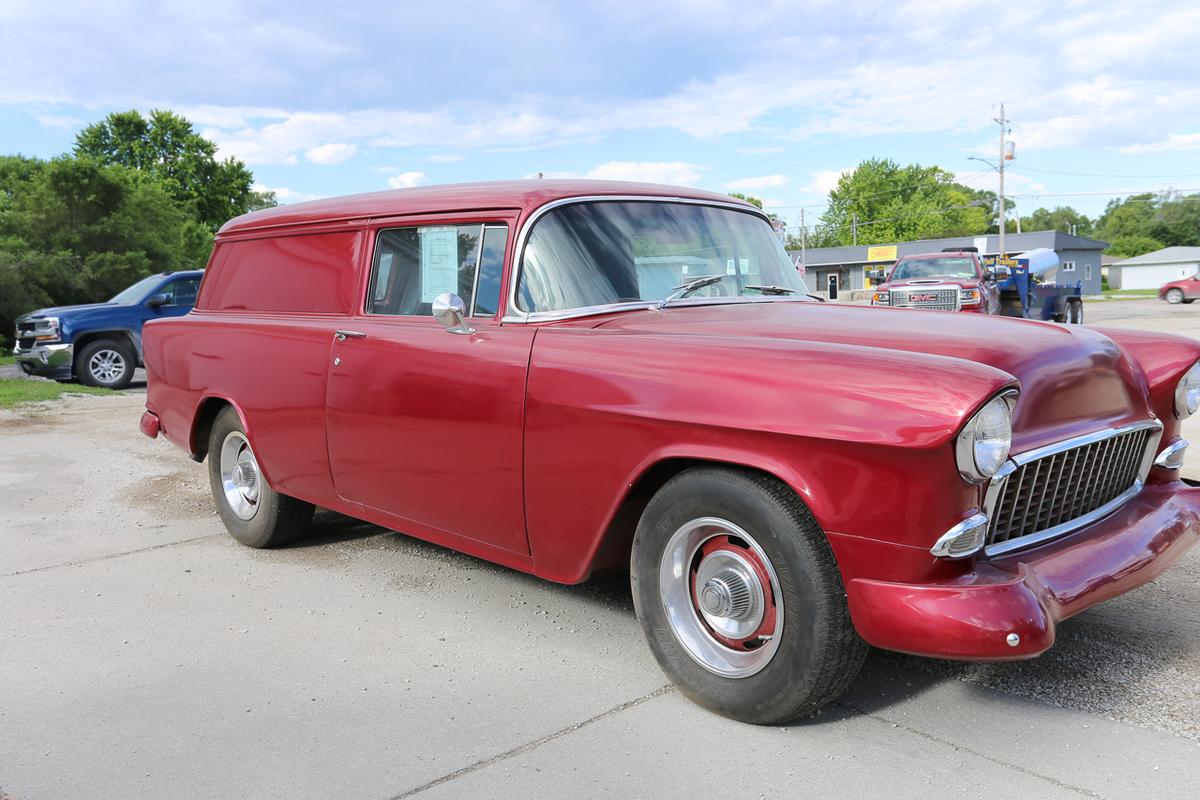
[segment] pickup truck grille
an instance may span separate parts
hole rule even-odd
[[[911,288],[899,289],[889,291],[889,304],[894,307],[901,307],[953,311],[959,309],[959,290],[956,286],[951,288],[937,287],[915,287]]]
[[[22,337],[17,339],[17,345],[19,350],[26,351],[31,350],[35,345],[35,339],[32,337]]]
[[[1150,445],[1157,442],[1158,427],[1141,427],[1134,430],[1117,431],[1108,436],[1055,452],[1019,464],[1008,476],[992,514],[988,538],[988,551],[1017,549],[1035,538],[1047,538],[1091,521],[1087,516],[1112,504],[1112,510],[1140,487],[1142,466]]]

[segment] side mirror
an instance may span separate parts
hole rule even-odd
[[[163,293],[165,294],[158,294],[150,298],[146,304],[151,308],[158,308],[162,306],[170,304],[170,295]]]
[[[991,271],[985,271],[983,274],[983,281],[993,282],[997,280],[997,277],[995,273]]]
[[[466,324],[465,307],[462,298],[455,294],[447,292],[437,296],[432,303],[432,313],[436,320],[451,333],[460,334],[475,334],[475,329]]]

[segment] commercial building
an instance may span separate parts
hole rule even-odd
[[[1200,268],[1200,247],[1172,246],[1149,253],[1115,262],[1109,268],[1109,284],[1112,289],[1156,289],[1165,283],[1196,275]]]
[[[887,270],[902,256],[944,251],[952,248],[975,247],[981,256],[999,255],[999,237],[993,233],[985,236],[971,236],[924,240],[882,245],[867,245],[827,248],[809,248],[805,254],[804,273],[810,288],[823,293],[828,291],[831,278],[836,280],[840,292],[870,289],[868,274],[878,270]],[[1081,283],[1083,295],[1099,294],[1101,290],[1101,254],[1109,243],[1053,230],[1005,234],[1005,249],[1010,257],[1039,247],[1054,250],[1060,260],[1056,281],[1063,283]],[[792,250],[788,252],[796,261],[800,256],[800,250]]]

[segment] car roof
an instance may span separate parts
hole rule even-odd
[[[486,210],[516,210],[527,213],[547,203],[574,197],[601,196],[639,196],[672,197],[743,205],[749,210],[761,213],[756,207],[728,195],[683,187],[633,182],[591,180],[526,179],[520,180],[451,184],[366,193],[286,205],[249,213],[230,220],[219,230],[218,236],[265,228],[415,214]]]

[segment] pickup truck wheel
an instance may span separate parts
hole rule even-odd
[[[99,340],[88,343],[80,350],[75,360],[75,375],[82,383],[89,386],[116,389],[122,389],[128,386],[132,380],[136,364],[136,356],[129,344],[113,340]]]
[[[256,548],[267,548],[285,543],[301,535],[310,523],[314,509],[313,505],[274,491],[263,477],[256,458],[237,414],[232,407],[225,407],[214,421],[210,436],[208,453],[210,484],[219,514],[228,531],[239,543]]]
[[[723,468],[702,467],[685,471],[666,483],[648,504],[635,533],[631,564],[631,581],[636,613],[659,665],[683,693],[699,704],[734,719],[757,724],[777,724],[810,714],[837,697],[854,681],[868,649],[852,626],[838,569],[826,538],[807,509],[788,487],[769,477]]]

